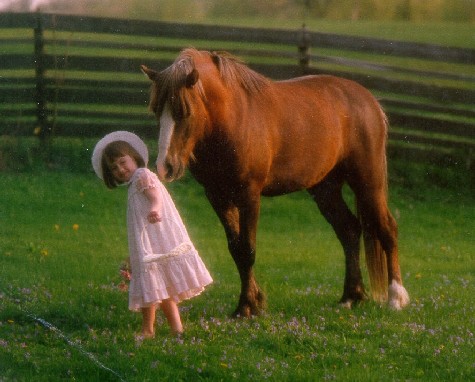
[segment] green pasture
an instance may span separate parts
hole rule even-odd
[[[95,141],[58,139],[54,141],[50,158],[41,157],[37,142],[30,139],[1,137],[0,142],[0,344],[0,381],[50,381],[65,380],[88,381],[227,381],[232,380],[315,381],[466,381],[475,379],[475,311],[473,298],[475,278],[475,207],[471,174],[461,169],[414,165],[399,159],[390,160],[390,205],[399,225],[400,260],[405,283],[412,300],[405,310],[398,313],[368,301],[351,310],[342,309],[337,303],[343,288],[343,254],[334,234],[305,193],[263,200],[258,236],[256,275],[267,295],[268,309],[264,315],[250,319],[231,319],[229,315],[236,305],[239,291],[239,278],[227,249],[222,228],[204,196],[202,188],[189,176],[168,186],[202,257],[216,281],[201,296],[180,305],[187,333],[180,339],[171,337],[163,317],[159,314],[157,338],[144,342],[136,340],[142,317],[127,310],[127,294],[118,289],[120,263],[127,255],[125,215],[126,189],[108,190],[93,174],[88,161]]]

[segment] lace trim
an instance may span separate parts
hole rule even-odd
[[[169,258],[178,256],[183,255],[189,252],[192,248],[191,244],[187,242],[183,242],[171,250],[167,253],[163,254],[149,254],[145,256],[144,255],[143,262],[145,263],[154,262],[160,262],[169,259]]]

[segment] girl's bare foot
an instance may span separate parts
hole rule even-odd
[[[155,338],[155,333],[146,331],[144,332],[142,332],[141,337],[142,335],[143,339],[151,339]]]
[[[182,337],[184,332],[183,328],[180,329],[182,330],[173,330],[172,328],[171,333],[171,335],[177,338],[181,338]]]

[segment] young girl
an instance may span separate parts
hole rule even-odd
[[[191,242],[180,216],[169,194],[156,175],[146,168],[148,157],[147,147],[139,137],[129,132],[118,131],[107,135],[97,143],[92,156],[92,163],[97,176],[103,180],[108,188],[114,188],[122,184],[128,185],[128,208],[127,212],[129,255],[131,271],[131,277],[129,289],[129,310],[141,311],[143,316],[142,335],[145,339],[154,337],[155,312],[157,308],[161,308],[165,315],[173,333],[179,334],[184,332],[177,304],[181,301],[195,296],[201,293],[206,285],[212,283],[212,278]]]

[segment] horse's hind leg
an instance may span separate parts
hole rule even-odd
[[[343,182],[334,174],[329,176],[322,182],[308,190],[316,202],[321,212],[326,219],[332,226],[339,240],[343,247],[345,256],[345,277],[343,294],[340,303],[349,308],[354,304],[366,298],[366,294],[363,286],[359,256],[360,249],[359,245],[361,233],[361,228],[360,223],[356,216],[351,212],[343,198],[342,193]]]
[[[357,197],[364,230],[378,240],[386,256],[387,270],[387,280],[389,285],[388,292],[388,298],[389,306],[397,310],[401,309],[409,303],[409,296],[406,290],[403,286],[399,263],[397,237],[398,233],[396,221],[391,214],[387,205],[386,187],[372,187],[367,184],[364,190],[357,191]]]

